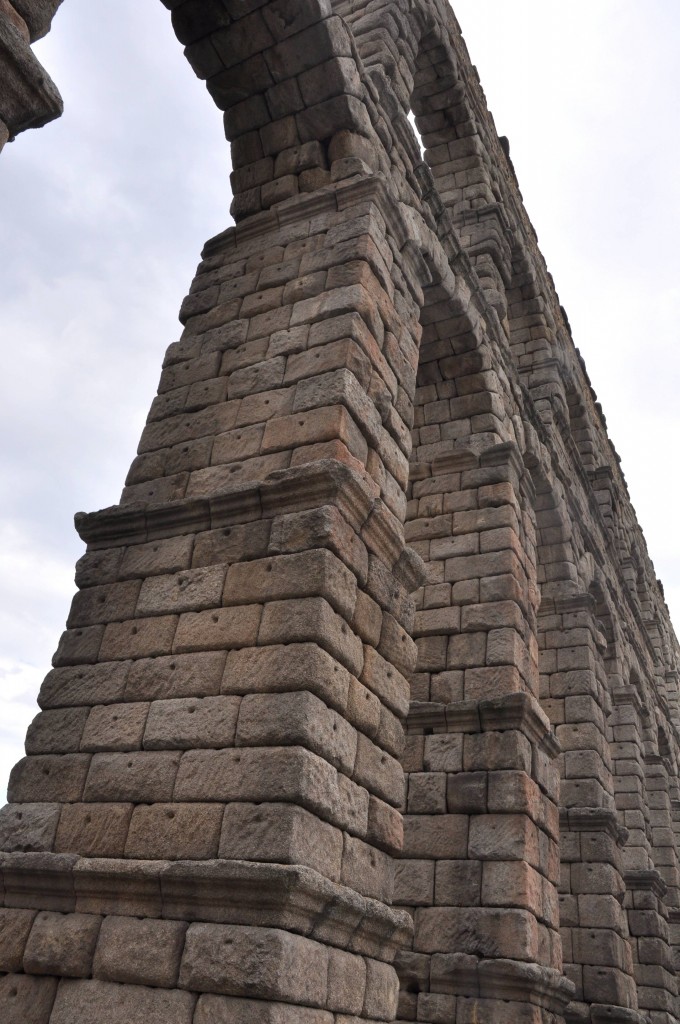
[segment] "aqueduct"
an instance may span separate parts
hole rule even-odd
[[[678,644],[600,411],[523,206],[505,140],[498,138],[452,9],[440,0],[163,0],[187,58],[223,113],[233,161],[233,226],[209,241],[180,314],[182,337],[168,347],[158,390],[119,504],[75,520],[88,551],[77,565],[77,593],[0,820],[0,1008],[6,1024],[340,1024],[400,1020],[435,1024],[674,1024],[679,1018],[676,966],[680,941]],[[6,0],[0,14],[27,51],[37,10],[48,23],[55,1]],[[10,135],[29,124],[3,116]]]

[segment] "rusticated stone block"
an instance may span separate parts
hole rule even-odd
[[[434,904],[446,906],[478,906],[482,904],[481,894],[483,865],[480,861],[468,860],[438,860],[435,867],[435,873]]]
[[[365,995],[367,968],[366,963],[362,958],[337,949],[330,949],[329,954],[328,979],[328,1004],[347,1014],[360,1014],[363,1008]]]
[[[544,821],[547,813],[545,798],[536,783],[522,771],[502,770],[488,773],[488,805],[489,811],[497,813],[511,813],[526,814],[538,823]]]
[[[175,799],[191,801],[248,802],[292,802],[304,807],[342,828],[351,828],[356,834],[364,835],[367,827],[368,794],[316,755],[300,747],[283,748],[243,748],[219,751],[188,751],[182,758],[175,789]]]
[[[453,773],[462,771],[463,763],[463,736],[453,734],[437,734],[425,737],[423,766],[427,772],[446,772]]]
[[[76,853],[85,857],[121,857],[123,854],[133,807],[132,803],[109,803],[79,803],[67,804],[62,807],[54,847],[56,853]]]
[[[369,959],[366,963],[367,970],[366,987],[363,1014],[370,1018],[378,1020],[386,1018],[391,1020],[396,1014],[399,989],[398,977],[392,965]]]
[[[59,804],[22,803],[16,805],[8,804],[0,810],[0,850],[7,852],[31,852],[50,851],[53,847],[61,810]]]
[[[80,742],[89,709],[82,707],[43,711],[35,718],[29,727],[26,738],[26,754],[74,753],[80,751]]]
[[[142,860],[178,859],[197,860],[213,858],[217,855],[223,810],[221,806],[214,804],[157,803],[150,806],[139,806],[134,809],[131,819],[125,849],[125,856]]]
[[[303,746],[324,758],[345,774],[352,775],[357,757],[357,742],[360,738],[355,730],[341,715],[329,708],[313,694],[303,691],[289,694],[254,694],[244,697],[239,712],[236,742],[238,746],[280,746],[287,744]]]
[[[470,817],[468,851],[473,859],[484,860],[524,860],[537,868],[539,861],[539,840],[537,827],[525,815],[517,814],[488,814]]]
[[[356,578],[332,552],[325,549],[318,549],[297,554],[281,555],[251,562],[233,564],[228,572],[224,595],[224,604],[256,603],[317,596],[325,598],[337,612],[349,620],[353,615],[357,589]]]
[[[364,895],[374,899],[391,902],[394,882],[394,865],[391,857],[354,837],[345,834],[342,863],[341,882]]]
[[[71,628],[125,620],[131,618],[134,614],[140,587],[139,580],[122,583],[113,583],[85,588],[77,593],[73,600],[67,624]]]
[[[447,811],[446,796],[446,787],[447,775],[442,772],[426,772],[424,773],[411,773],[408,780],[408,794],[406,808],[409,815],[430,814],[443,814]]]
[[[153,802],[171,800],[180,758],[179,752],[152,752],[106,753],[92,755],[92,763],[85,788],[84,799],[89,802],[109,801],[126,802]]]
[[[538,955],[538,930],[536,919],[529,912],[517,910],[501,910],[485,908],[436,907],[416,909],[414,950],[428,953],[447,952],[453,949],[485,958],[506,958],[535,962]]]
[[[417,1011],[418,1019],[427,1021],[431,1024],[448,1024],[453,1020],[462,1018],[456,1018],[457,996],[439,993],[427,992],[420,992],[417,997]],[[480,1004],[475,1000],[478,1006]]]
[[[120,569],[120,575],[122,579],[144,578],[157,575],[178,572],[189,568],[194,542],[192,535],[157,540],[147,543],[131,545],[125,549]]]
[[[367,841],[393,855],[399,854],[403,845],[403,819],[400,812],[371,794],[369,798],[368,825],[366,836]]]
[[[180,617],[173,648],[175,653],[198,652],[204,650],[223,650],[233,648],[255,646],[262,612],[262,606],[255,604],[237,607],[221,608],[210,611],[183,613]]]
[[[325,651],[313,643],[303,644],[295,643],[229,652],[221,692],[235,694],[288,692],[295,690],[308,690],[314,693],[327,704],[339,711],[345,712],[347,707],[350,679],[349,673]],[[376,719],[376,728],[379,720],[379,715]]]
[[[511,906],[520,907],[533,913],[540,919],[545,919],[547,909],[544,905],[544,879],[532,867],[520,861],[507,863],[507,862],[494,861],[483,863],[482,902],[485,906]],[[550,923],[557,925],[557,920]]]
[[[347,705],[347,717],[356,725],[359,730],[372,739],[377,738],[379,730],[382,711],[380,700],[365,686],[350,676],[349,681]]]
[[[57,650],[52,660],[52,664],[56,668],[73,665],[85,665],[97,662],[105,629],[103,625],[87,627],[82,627],[66,630],[61,636]],[[107,660],[103,657],[98,660]]]
[[[365,644],[370,645],[372,649],[379,643],[382,627],[382,612],[379,605],[362,590],[357,590],[355,608],[351,624],[353,629],[361,638]]]
[[[53,669],[45,678],[39,696],[39,703],[42,708],[67,708],[73,705],[90,706],[114,703],[122,700],[130,662],[114,662],[109,664],[91,665],[83,665]]]
[[[131,703],[97,707],[92,709],[86,722],[81,741],[81,750],[89,752],[118,751],[130,751],[139,750],[142,745],[142,738],[149,709],[149,703]]]
[[[191,1024],[197,997],[187,992],[132,985],[122,985],[96,980],[82,981],[63,981],[60,985],[50,1020],[50,1024],[100,1024],[120,1024],[121,1018],[128,1024]]]
[[[461,815],[409,815],[404,818],[404,844],[402,856],[406,858],[463,859],[467,856],[468,830],[468,817]]]
[[[209,567],[186,570],[170,575],[147,577],[142,584],[136,611],[138,616],[159,615],[176,612],[196,611],[220,605],[226,570],[224,566],[209,566]]]
[[[323,1010],[282,1003],[274,1003],[257,999],[244,999],[205,994],[199,997],[193,1024],[334,1024],[335,1018],[333,1014]]]
[[[448,774],[447,779],[447,808],[450,813],[482,814],[487,810],[488,772],[461,772],[456,774]]]
[[[245,561],[256,558],[262,558],[267,552],[267,546],[272,525],[269,521],[263,520],[243,525],[236,525],[205,532],[197,536],[193,555],[192,566],[196,567],[200,566]]]
[[[530,774],[532,762],[531,744],[523,734],[513,731],[500,733],[493,732],[465,735],[464,740],[464,771],[520,770]]]
[[[627,974],[615,968],[583,965],[583,998],[590,1003],[599,1003],[603,1001],[615,1006],[629,1006],[635,997],[635,980]]]
[[[403,752],[406,738],[402,721],[384,706],[380,710],[380,719],[376,739],[379,745],[386,750],[396,758],[400,758]]]
[[[8,798],[10,802],[35,802],[39,801],[61,803],[75,802],[81,799],[91,759],[90,754],[68,754],[64,755],[38,755],[24,758],[12,769],[8,789]]]
[[[87,977],[91,974],[92,961],[102,918],[87,914],[60,914],[42,911],[36,917],[26,944],[23,962],[24,970],[30,974],[41,974],[68,977]]]
[[[126,549],[118,547],[88,551],[76,562],[75,581],[79,589],[99,584],[115,582],[119,575],[119,568]]]
[[[132,658],[154,657],[171,653],[178,620],[176,614],[143,618],[111,623],[105,627],[98,661],[105,661]]]
[[[360,585],[364,586],[368,573],[368,554],[365,546],[336,507],[330,505],[326,505],[313,510],[286,514],[273,520],[269,549],[270,553],[274,554],[292,552],[314,548],[327,548],[339,557],[355,575]]]
[[[431,906],[434,902],[435,861],[431,860],[417,860],[413,859],[397,862],[395,866],[395,880],[394,899],[397,904],[409,906]]]
[[[370,645],[366,645],[364,649],[364,663],[361,680],[370,690],[376,694],[395,715],[402,718],[408,713],[409,705],[410,689],[408,681],[397,669],[390,660],[382,656]]]
[[[339,881],[343,854],[343,837],[341,832],[302,808],[286,803],[232,803],[225,808],[218,856],[228,859],[307,865],[334,881]]]
[[[156,701],[151,704],[142,744],[146,750],[208,748],[217,748],[233,746],[236,738],[236,723],[239,716],[240,698],[236,697],[209,696],[202,698],[190,698]]]
[[[177,655],[136,661],[131,665],[125,689],[125,699],[131,701],[152,701],[188,697],[202,697],[219,693],[227,653],[223,651],[197,652],[190,655]]]
[[[21,971],[26,943],[37,912],[33,910],[9,909],[0,909],[0,973],[9,973]]]
[[[207,924],[191,924],[187,933],[179,980],[180,987],[195,991],[240,996],[257,994],[258,998],[326,1008],[329,948],[313,941],[281,930]]]
[[[418,653],[415,643],[396,619],[386,611],[383,615],[380,642],[378,646],[378,652],[396,668],[400,673],[407,673],[415,670]]]
[[[57,989],[57,978],[33,977],[23,974],[8,974],[0,978],[0,1008],[3,1024],[47,1024],[51,1019],[51,1013]]]
[[[389,804],[400,808],[404,801],[405,787],[403,771],[399,762],[393,758],[360,732],[358,739],[356,761],[354,767],[354,778],[360,784]]]
[[[101,927],[94,960],[93,975],[97,980],[127,984],[139,984],[162,988],[172,988],[176,985],[187,926],[184,922],[121,917],[112,915],[105,918]]]
[[[351,630],[343,618],[334,611],[325,599],[317,597],[303,599],[275,601],[265,606],[257,642],[264,645],[284,643],[316,642],[355,675],[360,675],[363,663],[363,646],[360,639]]]

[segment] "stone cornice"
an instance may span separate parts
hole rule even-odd
[[[620,848],[624,846],[629,834],[628,830],[619,824],[616,812],[605,807],[570,807],[560,809],[560,826],[562,830],[576,832],[591,832],[602,831],[609,835]]]
[[[262,481],[237,483],[208,497],[180,499],[165,502],[120,504],[92,513],[76,513],[75,526],[80,538],[92,548],[97,548],[141,542],[187,532],[208,530],[307,509],[328,503],[335,504],[358,530],[374,515],[374,527],[395,535],[400,528],[398,521],[385,510],[377,526],[377,516],[379,507],[363,480],[351,468],[333,460],[323,460],[300,467],[275,471]]]
[[[205,498],[192,498],[148,504],[134,503],[117,505],[91,513],[77,513],[74,520],[76,531],[91,550],[141,543],[188,533],[206,531],[316,508],[326,504],[333,504],[361,536],[368,549],[382,559],[410,593],[423,583],[425,570],[422,559],[405,545],[402,525],[384,503],[369,490],[367,483],[352,468],[334,460],[322,460],[302,466],[275,471],[262,481],[239,483]]]
[[[342,949],[388,961],[411,940],[412,922],[406,911],[393,909],[328,880],[310,868],[239,861],[143,861],[81,858],[71,855],[18,853],[0,855],[0,875],[4,888],[4,907],[50,909],[64,913],[117,914],[277,928],[293,931]]]
[[[523,962],[505,959],[479,959],[471,954],[453,953],[433,958],[430,980],[430,992],[460,995],[538,1005],[560,1016],[574,995],[574,985],[557,970]]]
[[[662,901],[667,891],[667,887],[666,883],[658,871],[653,869],[646,870],[642,869],[631,869],[624,872],[624,880],[628,889],[639,891],[650,891]]]
[[[407,720],[407,732],[412,734],[430,730],[434,732],[462,732],[466,733],[485,732],[520,731],[553,758],[559,754],[560,748],[548,719],[536,701],[527,693],[517,693],[491,700],[453,702],[445,705],[433,702],[412,702]]]
[[[363,201],[372,200],[379,204],[380,212],[401,249],[409,239],[408,229],[390,193],[388,184],[382,175],[376,174],[337,183],[313,192],[299,194],[276,205],[272,209],[255,214],[232,226],[207,241],[202,252],[203,258],[212,257],[235,247],[241,242],[269,236],[280,228],[327,212],[354,206]]]

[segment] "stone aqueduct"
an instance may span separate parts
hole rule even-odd
[[[76,519],[88,551],[77,564],[77,593],[1,816],[0,1019],[7,1024],[324,1024],[395,1020],[453,1024],[669,1024],[680,1020],[676,968],[680,951],[678,646],[602,415],[526,215],[505,141],[498,137],[452,10],[444,0],[163,0],[191,65],[223,112],[233,159],[233,226],[208,242],[180,315],[184,332],[167,350],[158,391],[119,505]],[[7,51],[2,94],[25,99],[1,111],[10,134],[57,113],[58,97],[45,82],[32,92],[29,40],[47,28],[56,0],[2,0],[0,41]],[[413,112],[425,156],[408,119]]]

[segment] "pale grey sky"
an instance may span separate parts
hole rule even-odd
[[[64,94],[64,118],[7,146],[0,157],[0,251],[3,255],[0,325],[5,368],[0,381],[0,428],[3,434],[0,512],[0,796],[10,767],[21,756],[24,730],[37,710],[34,699],[65,621],[73,590],[73,565],[83,549],[72,527],[72,514],[116,502],[157,383],[163,351],[180,334],[176,316],[205,240],[228,225],[229,161],[218,112],[185,61],[160,0],[64,0],[51,33],[36,50]],[[658,574],[680,622],[680,532],[674,528],[680,488],[675,469],[675,443],[680,424],[678,318],[680,299],[680,148],[676,128],[680,80],[680,7],[672,0],[459,0],[453,3],[500,132],[508,136],[525,202],[605,413]]]

